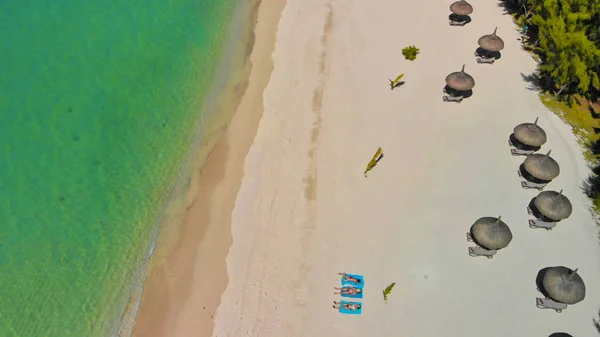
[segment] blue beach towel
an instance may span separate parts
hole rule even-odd
[[[362,313],[362,307],[362,303],[358,302],[352,302],[344,301],[340,301],[340,307],[339,311],[340,313],[345,314],[357,315]],[[350,304],[351,303],[355,303],[361,305],[361,306],[359,309],[352,311],[349,310],[343,307],[345,303],[346,304]]]
[[[362,299],[363,297],[363,292],[361,287],[355,287],[361,289],[361,292],[354,295],[345,294],[341,294],[342,297],[351,298],[355,298]]]
[[[344,277],[342,277],[341,283],[343,286],[347,285],[351,285],[359,288],[363,288],[364,286],[364,277],[360,275],[352,274],[346,274],[346,275],[357,279],[360,280],[360,283],[349,282],[344,280]]]

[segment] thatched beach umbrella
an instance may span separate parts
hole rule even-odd
[[[472,76],[464,72],[464,64],[460,72],[454,72],[448,75],[445,80],[448,86],[453,89],[460,91],[464,91],[472,89],[476,85]]]
[[[479,46],[484,49],[490,51],[499,51],[503,49],[504,49],[504,43],[502,39],[496,35],[497,30],[497,26],[492,33],[492,34],[482,36],[478,41]]]
[[[542,128],[537,125],[538,119],[537,117],[534,123],[524,123],[517,125],[514,129],[513,134],[516,139],[523,144],[529,146],[536,147],[540,147],[547,142],[547,138],[546,133]]]
[[[483,217],[477,220],[471,227],[470,231],[475,242],[484,248],[491,250],[494,249],[501,249],[507,247],[511,241],[513,236],[507,224],[502,221],[500,215],[498,218],[490,217]]]
[[[533,154],[528,156],[523,163],[523,167],[525,171],[535,178],[545,181],[550,181],[557,177],[560,173],[560,169],[558,163],[552,158],[550,156],[551,150],[546,154]]]
[[[577,273],[577,268],[573,271],[566,267],[560,266],[549,268],[546,272],[543,279],[543,284],[544,288],[548,294],[553,300],[566,304],[574,304],[582,301],[585,297],[586,288],[582,278]]]
[[[545,191],[540,193],[534,200],[534,204],[538,211],[544,216],[550,219],[555,221],[559,221],[567,218],[571,215],[572,211],[572,205],[568,198],[562,194],[563,190],[559,192],[553,191]]]
[[[462,0],[461,1],[457,1],[451,4],[450,7],[450,11],[455,14],[463,16],[471,14],[473,11],[473,6],[466,1]]]

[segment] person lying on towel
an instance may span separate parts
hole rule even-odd
[[[351,282],[356,284],[360,284],[361,282],[361,280],[357,278],[350,276],[345,273],[339,273],[343,278],[343,280],[347,282]]]
[[[346,303],[342,305],[343,308],[349,311],[353,311],[357,310],[361,308],[361,306],[359,303],[355,303],[351,302],[350,303]],[[334,309],[341,309],[340,306],[340,302],[333,301],[334,305],[333,306]]]
[[[337,287],[333,287],[337,290],[340,290],[340,292],[336,292],[333,294],[350,295],[356,295],[362,292],[362,289],[350,286],[347,286],[339,288]]]

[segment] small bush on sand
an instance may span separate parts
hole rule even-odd
[[[420,51],[417,47],[413,45],[414,46],[408,46],[402,49],[402,52],[406,59],[411,60],[411,61],[415,60]]]

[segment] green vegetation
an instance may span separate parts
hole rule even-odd
[[[587,148],[586,157],[594,168],[592,174],[582,183],[587,195],[594,200],[595,210],[600,214],[600,138],[598,134],[600,130],[600,84],[600,0],[503,0],[502,4],[508,12],[513,15],[517,24],[523,27],[523,44],[525,49],[531,51],[539,64],[537,73],[533,77],[540,90],[542,102],[572,127],[581,144]]]
[[[525,47],[534,52],[540,58],[539,76],[543,83],[543,90],[555,93],[555,96],[580,94],[587,98],[596,97],[600,88],[600,0],[504,0],[503,5],[509,13],[513,14],[518,24],[527,27],[524,40]]]
[[[414,46],[408,46],[402,49],[402,52],[405,58],[412,61],[416,59],[416,58],[419,53],[420,49],[413,45]]]
[[[387,297],[391,292],[394,286],[395,286],[395,282],[393,282],[387,287],[383,291],[383,295],[384,301],[388,302],[387,301]]]
[[[599,140],[600,139],[599,135],[595,134],[594,130],[600,128],[600,123],[594,118],[590,109],[594,108],[590,106],[585,106],[579,102],[570,105],[566,102],[552,99],[552,96],[543,93],[540,98],[545,106],[554,112],[565,122],[571,126],[581,145],[588,148],[585,153],[588,160],[591,161],[598,157],[591,152],[589,145]]]

